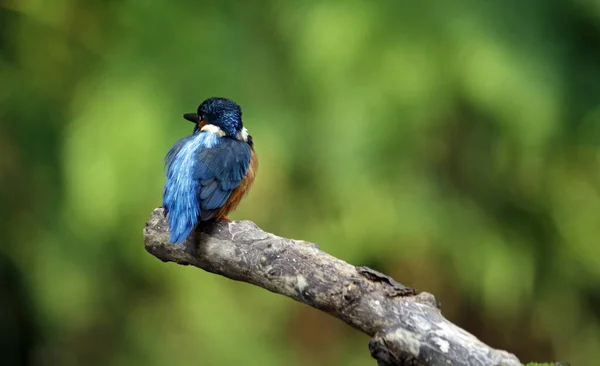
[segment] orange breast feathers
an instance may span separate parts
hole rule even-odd
[[[255,147],[251,147],[251,159],[249,168],[245,177],[241,182],[239,186],[233,190],[230,196],[226,202],[219,210],[215,215],[215,219],[220,220],[222,219],[231,212],[236,209],[238,205],[250,189],[254,181],[256,172],[258,168],[258,161],[254,148]]]

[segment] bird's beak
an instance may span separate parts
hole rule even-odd
[[[189,121],[195,123],[199,123],[199,117],[197,113],[187,113],[183,115],[184,118]]]

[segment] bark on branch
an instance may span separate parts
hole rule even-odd
[[[169,244],[168,223],[161,208],[154,210],[144,229],[145,250],[163,261],[193,266],[231,279],[249,283],[288,297],[330,314],[372,337],[368,347],[372,356],[382,365],[470,365],[481,366],[500,365],[522,365],[515,356],[507,352],[489,347],[470,334],[445,319],[438,308],[434,296],[425,292],[419,293],[396,282],[392,278],[366,267],[356,267],[321,251],[315,244],[299,240],[286,239],[263,231],[250,221],[230,221],[207,225],[193,233],[183,245]]]

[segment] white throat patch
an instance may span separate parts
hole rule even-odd
[[[200,131],[206,132],[210,132],[215,134],[220,137],[221,137],[225,136],[225,132],[220,128],[217,126],[211,124],[207,124],[200,129]]]
[[[248,131],[244,126],[240,132],[238,132],[237,136],[238,140],[246,142],[248,141],[248,135],[249,137]]]

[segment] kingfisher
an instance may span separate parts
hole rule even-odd
[[[241,107],[229,98],[213,97],[202,102],[195,113],[187,113],[183,115],[185,119],[195,124],[192,134],[177,141],[168,152],[165,158],[166,172],[166,181],[163,192],[163,207],[168,217],[171,243],[183,243],[198,223],[209,221],[229,220],[226,216],[236,208],[253,184],[258,166],[258,162],[252,138],[243,124]]]

